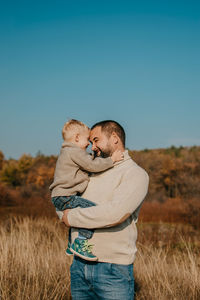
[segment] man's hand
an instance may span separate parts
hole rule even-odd
[[[67,209],[63,211],[63,215],[62,220],[66,225],[68,227],[70,227],[70,225],[68,221],[68,218],[67,217],[70,210],[71,209]]]
[[[96,157],[100,157],[101,155],[101,151],[99,149],[95,149],[97,150],[93,151],[94,155],[94,159]]]

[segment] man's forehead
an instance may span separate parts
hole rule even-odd
[[[95,138],[99,138],[102,134],[101,127],[97,126],[99,127],[96,127],[90,131],[90,140],[94,140]]]

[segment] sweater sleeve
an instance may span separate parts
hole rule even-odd
[[[96,157],[95,159],[85,151],[83,150],[79,150],[81,151],[71,151],[70,154],[71,158],[76,164],[80,166],[80,168],[88,172],[94,172],[92,173],[100,172],[104,171],[114,166],[112,159],[110,157],[106,158],[104,158]]]
[[[70,210],[68,215],[68,219],[70,226],[74,227],[83,228],[95,228],[112,227],[121,223],[125,221],[140,205],[144,199],[147,193],[148,188],[149,178],[146,172],[142,169],[137,172],[133,174],[129,172],[126,173],[122,179],[121,182],[114,192],[112,201],[96,206],[91,207],[87,208],[77,208]]]

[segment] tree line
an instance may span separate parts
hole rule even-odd
[[[139,151],[129,150],[129,154],[135,162],[146,170],[150,178],[149,188],[143,211],[144,220],[166,220],[170,221],[184,220],[196,227],[200,228],[200,146],[186,147],[177,147],[171,146],[170,148],[162,149],[146,149]],[[57,159],[55,155],[46,156],[40,153],[34,157],[24,153],[18,160],[14,159],[5,159],[3,152],[0,150],[0,207],[9,207],[13,214],[17,214],[16,208],[20,206],[19,213],[38,216],[39,214],[50,215],[55,215],[55,210],[51,203],[49,187],[53,180],[54,172]],[[5,215],[5,211],[0,209],[0,214]]]
[[[164,149],[155,149],[151,150],[147,149],[140,151],[129,150],[129,153],[132,159],[147,171],[150,177],[150,181],[148,197],[148,201],[155,200],[162,202],[166,200],[166,198],[174,198],[178,197],[189,198],[199,197],[200,193],[200,146],[186,147],[175,147],[174,146]],[[2,151],[0,151],[0,185],[7,186],[5,187],[18,190],[21,188],[24,192],[29,190],[33,193],[37,191],[47,191],[49,186],[53,180],[54,171],[57,158],[55,155],[47,156],[39,153],[34,157],[25,153],[17,160],[11,158],[6,160]]]

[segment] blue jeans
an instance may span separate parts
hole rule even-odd
[[[78,207],[84,208],[94,206],[96,206],[97,205],[93,202],[76,195],[71,195],[73,196],[62,196],[52,197],[52,202],[57,210],[62,211],[66,209],[72,209]],[[90,229],[80,228],[78,233],[87,239],[89,239],[93,236],[94,230]],[[69,234],[69,241],[71,244],[71,229],[70,227]]]
[[[133,264],[127,265],[117,264],[98,262],[89,262],[78,257],[74,256],[73,262],[70,268],[71,278],[71,289],[72,299],[75,300],[133,300],[134,298],[134,283],[133,268]]]

